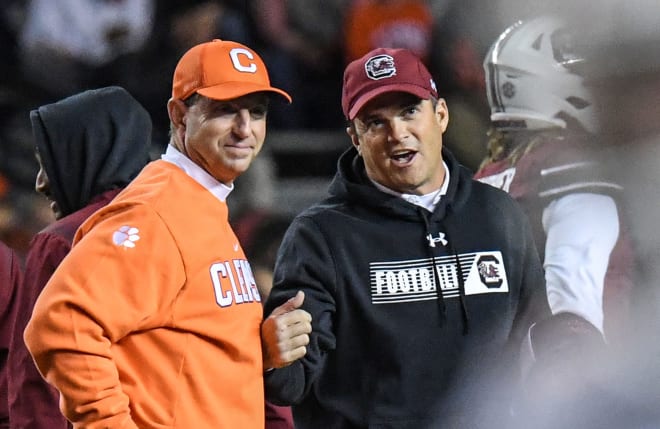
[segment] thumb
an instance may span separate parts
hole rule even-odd
[[[278,316],[292,311],[298,308],[303,304],[304,300],[304,292],[299,290],[295,296],[291,298],[281,305],[273,310],[270,316]]]

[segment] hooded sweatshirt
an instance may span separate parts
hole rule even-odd
[[[32,111],[30,115],[35,143],[50,183],[50,197],[55,200],[64,216],[41,231],[32,239],[26,261],[24,281],[17,294],[14,315],[14,325],[9,363],[9,399],[12,427],[18,429],[65,428],[67,423],[59,407],[59,393],[41,377],[23,341],[23,334],[36,299],[55,270],[70,251],[75,232],[84,220],[111,200],[136,176],[149,160],[152,124],[148,113],[130,94],[120,87],[108,87],[84,92]]]
[[[148,112],[122,87],[107,87],[81,93],[52,104],[46,105],[32,111],[30,115],[35,142],[51,185],[52,196],[59,206],[63,214],[67,215],[84,207],[95,197],[108,190],[125,186],[134,178],[149,160],[149,146],[151,139],[152,124]]]
[[[269,371],[265,377],[267,398],[281,405],[292,405],[296,428],[377,428],[504,427],[518,373],[520,343],[533,322],[550,314],[544,290],[543,272],[527,220],[515,202],[502,191],[472,180],[469,172],[444,148],[443,157],[450,171],[448,189],[432,213],[401,198],[379,191],[366,176],[364,163],[352,147],[339,158],[338,171],[330,187],[330,197],[298,215],[285,235],[276,263],[273,289],[265,308],[266,315],[301,289],[306,293],[302,308],[312,315],[312,332],[306,355],[288,367]]]

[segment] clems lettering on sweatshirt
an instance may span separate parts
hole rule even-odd
[[[244,303],[261,302],[261,300],[251,268],[247,260],[243,259],[235,259],[231,261],[220,262],[212,264],[210,268],[210,273],[215,295],[216,303],[221,307],[227,307]]]

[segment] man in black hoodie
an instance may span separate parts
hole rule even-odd
[[[274,287],[264,309],[266,315],[301,290],[305,293],[301,310],[312,316],[312,329],[304,357],[266,371],[265,381],[268,399],[280,405],[292,405],[296,428],[395,428],[399,429],[509,427],[510,409],[518,379],[521,344],[533,322],[549,315],[542,268],[525,215],[509,196],[497,189],[472,180],[469,171],[458,163],[449,151],[442,148],[442,136],[448,125],[448,110],[424,64],[408,51],[399,49],[376,49],[348,65],[344,74],[342,104],[352,145],[340,158],[328,198],[297,216],[283,239],[274,274]],[[265,353],[282,348],[273,331],[263,327]],[[290,341],[305,344],[306,332]]]
[[[51,208],[57,220],[32,238],[26,260],[24,280],[17,292],[16,303],[13,308],[14,324],[9,359],[9,414],[12,427],[17,429],[40,428],[58,429],[67,427],[67,422],[59,409],[59,393],[42,379],[23,341],[23,334],[37,297],[57,267],[71,249],[72,240],[77,229],[90,215],[113,199],[141,170],[149,161],[152,125],[149,114],[127,91],[119,87],[107,87],[86,91],[69,97],[55,103],[42,106],[30,113],[36,154],[40,169],[36,178],[35,189],[51,200]]]

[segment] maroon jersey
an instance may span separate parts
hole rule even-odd
[[[293,429],[294,427],[292,413],[290,407],[277,406],[267,401],[265,403],[265,414],[266,420],[265,429]]]
[[[543,139],[515,149],[515,154],[482,166],[475,175],[475,179],[492,185],[508,192],[524,209],[529,216],[539,254],[545,260],[546,244],[546,233],[543,224],[543,213],[550,203],[565,196],[580,193],[606,195],[618,200],[622,187],[608,178],[608,172],[600,158],[600,154],[592,145],[564,137]],[[611,253],[603,287],[604,332],[609,340],[613,341],[625,333],[625,326],[628,320],[629,299],[633,282],[634,258],[623,210],[619,207],[618,211],[620,226],[618,239]]]
[[[41,377],[23,341],[23,334],[38,296],[55,270],[71,249],[73,238],[78,227],[94,212],[105,205],[120,192],[120,189],[113,189],[98,196],[87,206],[53,223],[40,232],[32,239],[26,261],[25,277],[22,286],[16,296],[14,307],[21,310],[16,312],[11,347],[11,357],[9,363],[9,398],[12,427],[23,428],[34,428],[63,429],[70,426],[58,407],[60,394]]]
[[[14,304],[16,292],[21,279],[21,273],[18,255],[10,248],[0,241],[0,429],[9,428],[8,398],[7,395],[7,375],[8,371],[7,362],[9,348],[11,337],[11,332],[12,324],[10,312]]]

